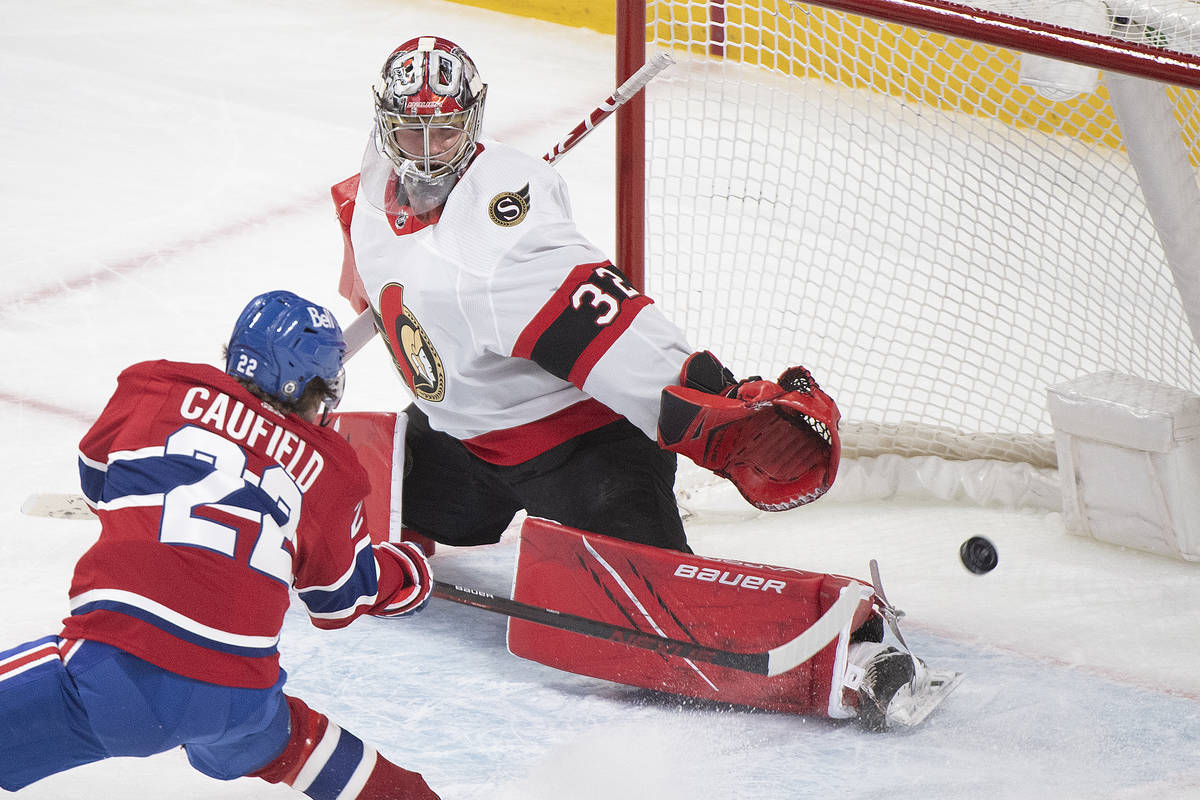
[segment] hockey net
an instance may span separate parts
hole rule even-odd
[[[893,456],[1012,462],[1053,470],[1056,452],[1045,398],[1048,386],[1101,370],[1115,370],[1194,391],[1200,389],[1200,355],[1192,329],[1200,330],[1200,194],[1195,173],[1200,151],[1200,57],[1200,6],[1190,2],[997,1],[986,9],[928,0],[832,2],[873,16],[787,0],[621,2],[618,70],[632,70],[648,50],[669,50],[678,62],[646,89],[643,125],[637,105],[622,120],[617,146],[645,166],[618,172],[618,257],[697,346],[711,348],[738,374],[774,375],[793,362],[808,366],[841,407],[846,459]]]

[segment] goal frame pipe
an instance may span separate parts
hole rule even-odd
[[[1180,127],[1163,84],[1124,74],[1105,74],[1104,80],[1127,153],[1137,176],[1146,205],[1161,244],[1195,344],[1200,346],[1200,224],[1200,191]]]
[[[616,264],[633,286],[640,291],[645,291],[645,91],[640,93],[616,111],[615,206],[615,244]],[[646,59],[646,13],[644,0],[617,0],[616,15],[616,83],[620,85],[642,67]]]
[[[943,0],[804,0],[815,5],[1005,48],[1192,88],[1200,89],[1200,61],[1178,52],[1027,19],[974,8]]]
[[[947,0],[802,0],[808,4],[1019,51],[1192,88],[1200,89],[1200,59],[1180,52],[976,8]],[[644,62],[646,15],[646,0],[617,0],[617,56],[618,78],[623,81]],[[710,19],[708,29],[714,55],[720,55],[730,47],[724,32],[727,0],[713,0],[709,4]]]

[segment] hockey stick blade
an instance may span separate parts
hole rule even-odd
[[[907,652],[909,649],[899,629],[899,619],[904,616],[904,612],[894,607],[888,600],[883,590],[880,572],[877,560],[871,559],[869,563],[869,568],[872,578],[872,582],[876,597],[882,609],[885,621],[897,640]]]
[[[39,493],[28,496],[22,504],[21,513],[31,516],[45,517],[59,519],[84,520],[95,520],[96,516],[80,494],[58,493]]]
[[[963,680],[963,673],[947,670],[931,670],[912,654],[899,629],[899,620],[905,613],[891,605],[883,590],[879,566],[875,559],[870,559],[869,566],[876,597],[882,609],[886,623],[904,650],[912,658],[916,673],[913,681],[899,690],[889,705],[886,714],[889,725],[913,727],[921,723]]]
[[[435,581],[433,596],[515,618],[629,646],[769,677],[773,677],[789,671],[807,661],[827,645],[852,618],[865,591],[869,597],[870,590],[854,582],[843,589],[839,598],[816,622],[795,638],[767,651],[747,653],[740,653],[675,639],[524,603],[471,588]]]

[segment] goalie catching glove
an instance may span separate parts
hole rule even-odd
[[[669,386],[662,391],[657,441],[662,448],[687,456],[697,464],[729,479],[753,506],[770,512],[790,509],[817,499],[831,487],[840,458],[840,442],[837,431],[840,414],[833,400],[821,390],[806,369],[798,366],[785,369],[777,383],[756,378],[739,381],[707,350],[690,355],[683,367],[679,386]]]

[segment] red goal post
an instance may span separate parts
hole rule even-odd
[[[1193,391],[1200,390],[1200,194],[1196,166],[1200,161],[1200,4],[1118,0],[986,0],[977,7],[935,0],[709,0],[618,0],[618,79],[637,69],[649,48],[670,50],[678,62],[618,115],[617,256],[624,270],[662,304],[697,347],[711,347],[738,373],[773,374],[791,362],[808,365],[841,405],[847,458],[889,455],[1014,461],[1052,470],[1055,456],[1046,389],[1088,373],[1114,370]]]

